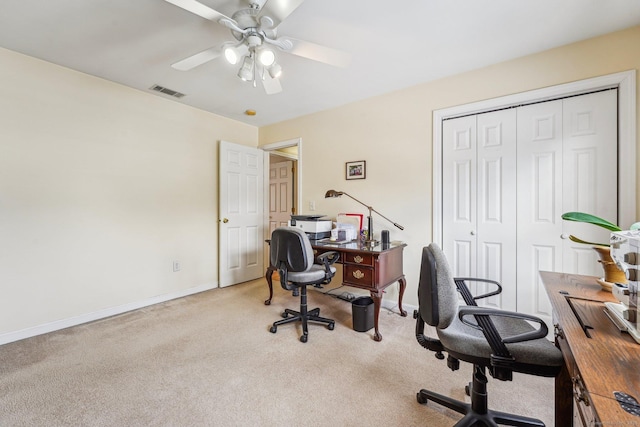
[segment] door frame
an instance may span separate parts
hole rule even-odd
[[[264,212],[265,234],[264,239],[269,239],[268,231],[269,211],[268,203],[269,181],[269,173],[270,153],[283,148],[298,146],[297,157],[291,155],[291,158],[297,161],[295,178],[296,182],[295,194],[296,196],[296,212],[301,212],[302,178],[302,138],[298,137],[293,139],[286,140],[268,144],[258,147],[267,153],[264,157],[264,171],[265,175],[264,184],[264,205],[265,203]]]
[[[537,102],[541,102],[611,88],[618,88],[618,163],[619,167],[618,190],[619,217],[617,221],[624,226],[636,222],[636,70],[622,72],[515,94],[433,111],[433,150],[432,199],[433,203],[432,220],[432,241],[442,245],[442,142],[442,125],[444,120],[465,115],[475,114]]]

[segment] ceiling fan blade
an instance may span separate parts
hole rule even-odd
[[[217,22],[221,19],[226,19],[230,20],[232,18],[229,18],[223,14],[195,0],[165,0],[165,1],[204,18]]]
[[[270,76],[268,72],[265,72],[263,78],[261,79],[263,84],[264,89],[266,94],[270,95],[282,92],[282,87],[279,79],[275,79]]]
[[[288,49],[282,49],[286,52],[303,57],[338,67],[345,68],[348,66],[351,60],[351,56],[349,53],[310,42],[296,39],[289,37],[278,38],[284,42],[291,41],[292,47]]]
[[[273,22],[272,28],[275,28],[303,3],[304,0],[267,0],[267,1],[260,11],[259,16],[268,16]]]
[[[192,69],[216,58],[222,54],[222,48],[218,46],[203,51],[182,60],[175,63],[170,66],[173,68],[182,71],[187,71]]]

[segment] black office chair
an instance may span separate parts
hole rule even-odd
[[[517,372],[547,377],[555,377],[559,372],[563,363],[561,352],[546,338],[548,330],[544,322],[536,317],[520,313],[481,307],[476,306],[476,299],[500,293],[499,283],[493,281],[467,278],[453,279],[444,252],[434,243],[423,249],[418,293],[419,307],[413,315],[417,318],[416,329],[416,338],[423,347],[435,352],[438,359],[444,359],[443,351],[448,353],[447,366],[454,371],[458,369],[460,360],[474,364],[472,382],[464,388],[471,400],[469,404],[423,389],[417,393],[417,401],[423,405],[430,400],[465,415],[455,426],[495,426],[499,424],[515,426],[544,426],[543,422],[536,419],[495,411],[488,409],[486,369],[495,378],[501,380],[512,380],[512,373]],[[478,297],[472,296],[465,282],[474,280],[498,284],[498,290]],[[437,339],[424,336],[424,322],[436,328]],[[467,305],[461,305],[459,301],[460,292]],[[535,323],[537,327],[533,327],[529,322]]]
[[[315,259],[311,244],[307,236],[302,230],[292,227],[281,227],[274,230],[271,237],[270,250],[270,263],[277,269],[282,287],[287,290],[300,289],[300,312],[287,309],[282,313],[283,320],[275,321],[269,331],[275,334],[279,325],[300,321],[302,322],[303,333],[300,338],[300,342],[307,342],[308,336],[308,321],[326,323],[329,330],[333,330],[336,322],[331,319],[320,317],[320,308],[307,311],[307,285],[319,286],[330,282],[335,273],[336,269],[332,264],[336,262],[339,256],[337,252],[326,252],[320,255]]]

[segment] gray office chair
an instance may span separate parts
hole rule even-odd
[[[453,370],[459,369],[459,360],[474,364],[472,382],[464,388],[471,401],[470,405],[424,389],[417,393],[418,402],[424,404],[430,400],[465,415],[455,426],[495,426],[499,424],[515,426],[544,426],[543,422],[536,419],[495,411],[488,409],[486,369],[495,379],[511,381],[513,372],[517,372],[554,378],[559,372],[563,363],[562,353],[546,338],[548,330],[544,322],[536,317],[519,313],[476,306],[476,299],[499,293],[501,288],[497,282],[480,279],[467,278],[453,279],[444,252],[434,243],[423,249],[418,292],[419,307],[413,315],[417,318],[416,329],[416,338],[423,347],[435,352],[438,359],[444,359],[442,352],[448,353],[447,366]],[[465,281],[482,281],[497,284],[496,291],[477,297],[472,296]],[[436,328],[437,339],[424,336],[424,322]],[[459,292],[467,305],[460,305]],[[529,322],[535,323],[537,327],[533,327]]]
[[[319,286],[330,282],[335,273],[336,269],[332,264],[338,260],[339,254],[333,251],[323,253],[315,259],[313,250],[308,237],[302,230],[292,227],[280,227],[273,231],[270,244],[270,263],[277,269],[282,287],[287,290],[300,289],[300,311],[286,309],[282,314],[283,319],[273,323],[269,331],[275,334],[279,325],[301,321],[303,332],[300,338],[300,342],[308,342],[308,322],[326,323],[329,330],[333,330],[335,325],[334,320],[320,317],[320,308],[307,311],[307,285]]]

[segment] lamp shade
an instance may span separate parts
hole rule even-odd
[[[330,198],[339,197],[343,195],[344,193],[340,191],[332,190],[328,190],[325,194],[325,198]]]

